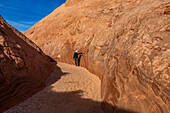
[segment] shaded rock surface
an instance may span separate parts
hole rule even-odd
[[[75,0],[70,0],[55,10],[24,33],[27,36],[32,40],[47,54],[60,61],[72,64],[74,63],[73,56],[75,50],[78,49],[79,51],[84,53],[81,59],[81,66],[85,67],[91,72],[97,75],[101,80],[101,93],[103,102],[111,104],[113,107],[107,108],[106,104],[102,104],[102,108],[108,113],[112,113],[115,109],[113,108],[121,108],[143,113],[161,113],[159,112],[168,113],[170,108],[170,86],[169,79],[170,71],[169,73],[170,59],[170,34],[169,7],[170,5],[169,0]]]
[[[46,79],[50,74],[50,73],[53,69],[53,68],[48,57],[42,52],[40,48],[27,38],[24,35],[8,24],[7,24],[5,20],[0,16],[0,112],[1,112],[21,102],[37,92],[38,91],[45,87],[45,83]]]
[[[103,113],[100,106],[101,106],[101,97],[100,93],[101,85],[100,81],[98,77],[88,72],[86,69],[82,68],[76,67],[72,65],[62,63],[58,63],[55,67],[55,71],[51,73],[50,77],[47,79],[46,83],[47,87],[43,90],[34,95],[30,98],[22,103],[4,112],[5,113]]]

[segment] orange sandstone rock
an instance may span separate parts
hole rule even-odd
[[[7,24],[5,20],[0,16],[0,112],[1,112],[23,101],[43,88],[44,88],[46,79],[50,74],[50,73],[53,69],[53,68],[48,58],[41,50],[38,46],[37,46],[25,36],[14,28],[8,24]]]
[[[159,113],[161,112],[166,113],[170,112],[170,87],[169,79],[170,47],[169,18],[170,16],[167,7],[170,5],[168,0],[90,0],[70,0],[55,10],[24,33],[27,36],[33,41],[47,54],[60,61],[72,64],[74,63],[73,54],[76,49],[84,53],[81,59],[81,66],[86,67],[91,72],[97,75],[101,80],[102,90],[101,94],[103,99],[102,108],[108,113],[116,112],[116,108],[120,108],[135,112],[148,113],[154,112]],[[109,103],[113,107],[108,107]]]

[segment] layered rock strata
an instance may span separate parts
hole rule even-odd
[[[170,59],[170,27],[169,14],[170,4],[168,0],[74,0],[69,0],[64,4],[53,11],[53,12],[30,28],[25,34],[27,36],[32,40],[47,54],[60,61],[72,64],[74,63],[73,54],[76,49],[84,53],[81,59],[81,66],[85,67],[91,72],[97,75],[101,80],[102,89],[101,93],[103,102],[101,107],[108,113],[112,113],[118,108],[125,109],[131,111],[145,113],[166,113],[170,112],[170,86],[169,79],[170,71],[169,73]],[[113,105],[111,107],[107,105]]]
[[[7,23],[0,15],[0,112],[1,112],[21,102],[37,92],[44,88],[46,79],[50,74],[50,73],[53,69],[53,68],[48,58],[41,50],[38,46],[37,46],[25,36]]]

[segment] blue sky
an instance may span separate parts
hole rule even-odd
[[[0,0],[0,15],[11,25],[17,29],[21,32],[23,33],[24,32],[36,23],[49,14],[55,9],[64,3],[65,3],[66,0]]]

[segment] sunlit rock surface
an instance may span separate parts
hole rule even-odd
[[[169,0],[69,0],[64,4],[56,9],[46,17],[37,23],[27,31],[24,34],[37,44],[45,53],[51,56],[56,60],[72,64],[74,63],[73,54],[76,49],[84,53],[81,59],[81,66],[86,67],[91,72],[97,75],[101,79],[102,89],[101,93],[103,102],[102,107],[106,113],[111,113],[117,109],[115,108],[120,108],[135,112],[148,113],[168,113],[170,108],[170,80],[169,76],[170,74],[169,70],[170,62],[170,23],[169,19],[170,15],[170,5]],[[108,107],[106,103],[110,104],[114,107]]]

